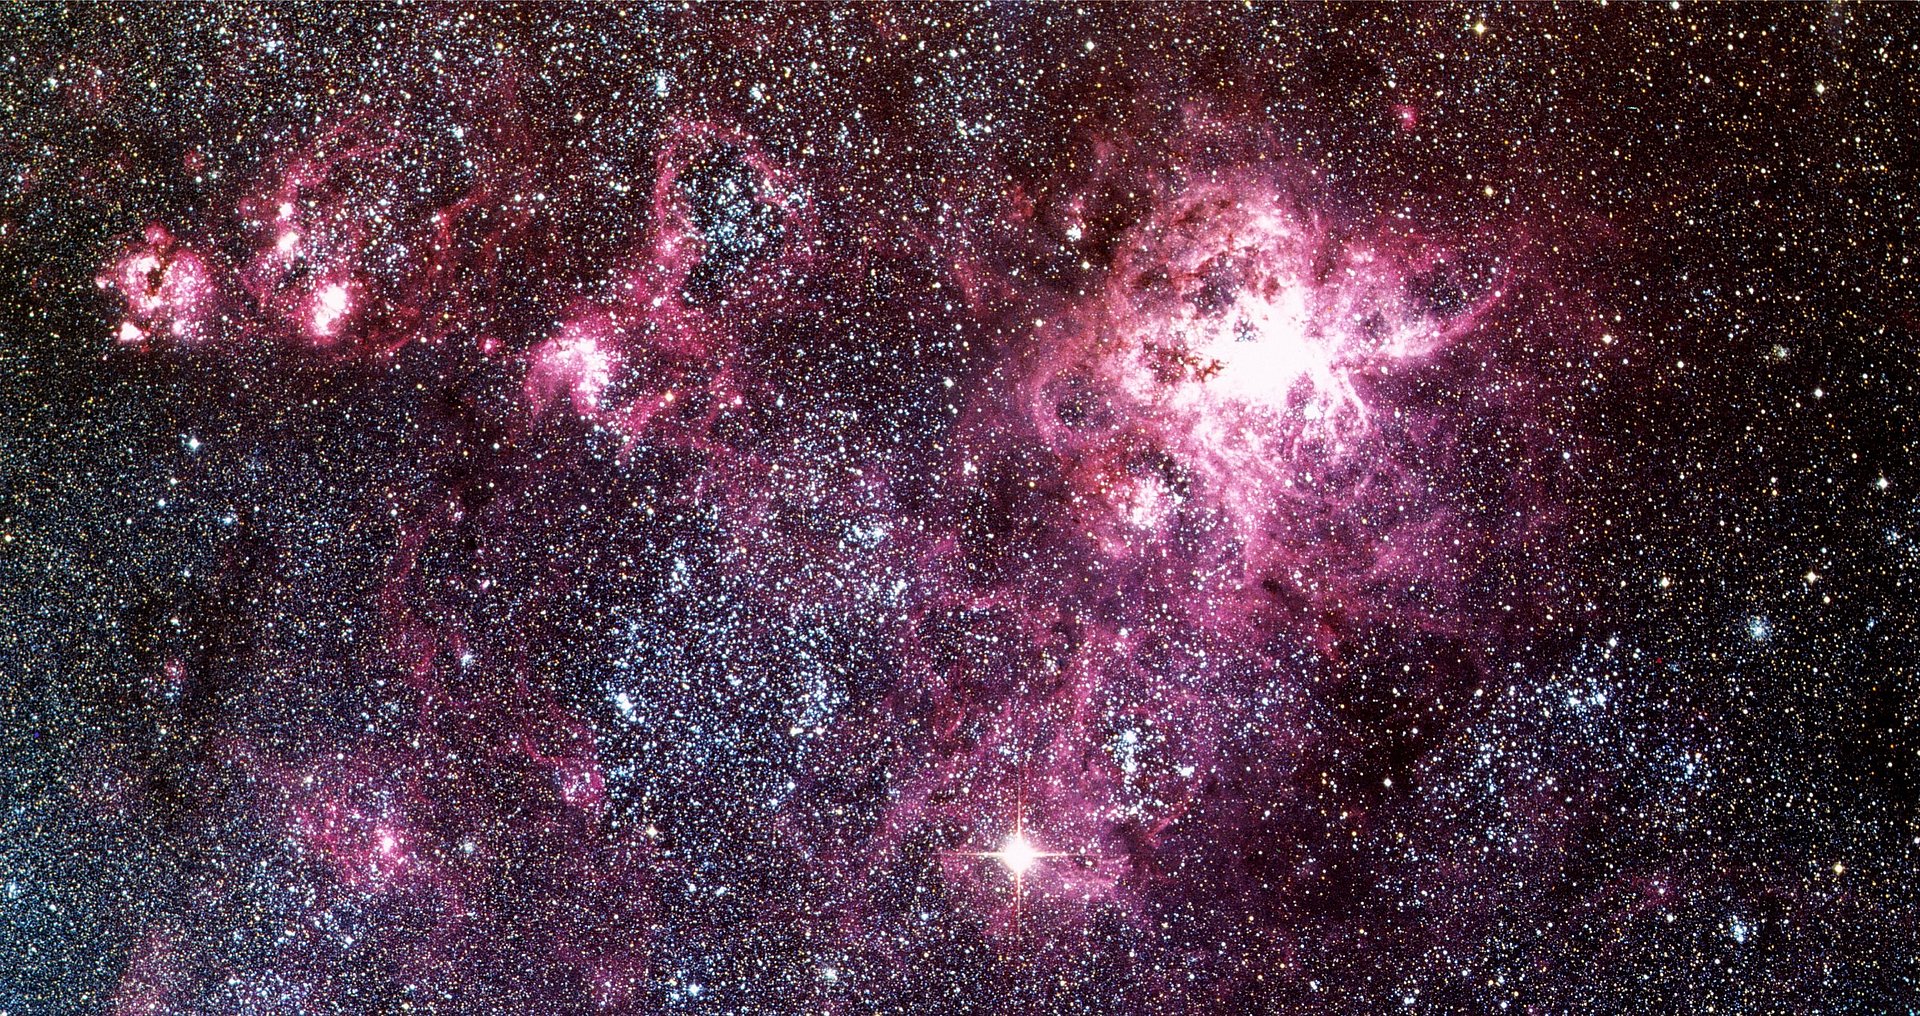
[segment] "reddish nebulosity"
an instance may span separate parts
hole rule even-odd
[[[536,6],[337,17],[322,7],[26,19],[8,72],[25,131],[0,147],[0,250],[16,264],[24,496],[6,525],[23,576],[16,663],[35,693],[18,712],[26,852],[5,893],[39,952],[0,974],[0,1005],[99,1005],[106,1013],[1263,1012],[1723,1007],[1810,984],[1842,1001],[1905,989],[1894,920],[1856,918],[1904,889],[1860,855],[1885,816],[1886,737],[1828,738],[1822,711],[1881,716],[1828,693],[1781,724],[1737,700],[1813,687],[1903,631],[1861,596],[1841,531],[1806,561],[1776,531],[1871,527],[1903,479],[1865,448],[1820,491],[1766,463],[1847,442],[1848,412],[1886,409],[1885,252],[1885,90],[1905,72],[1870,15],[1835,15],[1809,67],[1779,57],[1795,41],[1703,18],[1668,32],[1650,8],[1555,17],[1551,30],[1364,12],[1129,7],[846,12],[682,4],[555,18]],[[1794,789],[1846,799],[1812,827],[1768,803],[1797,762],[1861,748],[1884,779],[1859,794],[1818,778]],[[1767,282],[1780,265],[1856,278],[1851,318]],[[1808,740],[1758,783],[1727,776],[1778,731]],[[1860,224],[1856,246],[1776,240]]]
[[[482,766],[519,774],[528,785],[542,785],[538,796],[556,812],[556,822],[594,827],[606,809],[606,779],[592,728],[557,702],[550,690],[516,667],[480,657],[462,627],[447,620],[458,612],[430,591],[432,576],[423,575],[420,557],[437,531],[457,527],[468,520],[458,502],[439,507],[426,522],[405,529],[380,599],[388,629],[388,653],[416,700],[417,723],[424,743],[452,746]]]
[[[793,600],[850,615],[887,601],[882,687],[826,732],[813,767],[884,774],[885,790],[861,822],[824,823],[832,780],[808,771],[767,826],[814,878],[836,887],[837,946],[892,951],[873,874],[935,856],[929,869],[996,943],[1069,941],[1102,915],[1150,928],[1184,892],[1176,848],[1205,827],[1224,843],[1264,835],[1266,818],[1219,805],[1220,773],[1252,771],[1277,802],[1307,795],[1335,740],[1310,715],[1364,635],[1386,629],[1457,632],[1484,620],[1463,592],[1488,536],[1441,492],[1465,420],[1411,392],[1404,379],[1442,376],[1454,351],[1472,348],[1506,296],[1500,281],[1436,302],[1423,287],[1452,270],[1448,246],[1316,211],[1301,180],[1268,166],[1142,171],[1119,141],[1095,141],[1087,180],[1006,187],[1005,229],[1087,242],[1080,283],[1057,287],[1003,270],[987,237],[923,225],[864,224],[874,235],[917,237],[881,252],[824,252],[810,187],[746,133],[699,119],[670,119],[657,135],[643,225],[613,264],[582,266],[521,321],[503,314],[509,266],[539,230],[499,173],[483,173],[437,207],[392,201],[391,147],[350,123],[287,155],[236,208],[248,256],[228,280],[242,313],[219,336],[270,335],[344,365],[463,336],[419,356],[478,357],[501,381],[505,442],[521,474],[473,472],[412,502],[380,598],[385,658],[410,724],[407,741],[288,760],[242,744],[231,756],[261,786],[259,808],[331,880],[329,897],[397,898],[444,921],[423,945],[394,951],[404,966],[483,926],[504,859],[537,855],[544,872],[637,918],[657,908],[657,881],[689,873],[621,817],[621,777],[584,705],[523,661],[548,612],[593,577],[554,575],[503,631],[486,612],[498,547],[539,521],[526,476],[565,471],[569,419],[614,436],[626,466],[640,447],[673,463],[748,575],[779,580],[741,598],[757,610],[787,610]],[[857,421],[777,434],[762,421],[801,401],[767,353],[781,323],[821,288],[861,301],[870,257],[919,258],[952,288],[894,299],[1004,329],[998,359],[952,398],[959,420],[929,443],[935,495],[907,505],[914,463],[816,453]],[[212,339],[216,283],[206,264],[157,226],[100,277],[126,301],[125,343]],[[556,917],[545,944],[601,1007],[645,1005],[646,934],[583,933]],[[1015,883],[993,855],[1017,829],[1042,853]],[[745,183],[718,212],[694,200],[717,164]],[[496,810],[509,799],[525,828],[466,832],[462,815]],[[832,520],[854,520],[883,535],[857,548]],[[513,188],[566,189],[521,166]],[[442,543],[464,548],[447,574]]]
[[[1101,910],[1151,920],[1158,901],[1187,891],[1159,859],[1172,837],[1184,837],[1219,774],[1252,765],[1283,800],[1320,768],[1336,743],[1311,720],[1314,703],[1301,661],[1338,676],[1351,649],[1388,627],[1455,637],[1494,609],[1463,594],[1494,534],[1445,495],[1463,431],[1479,421],[1416,396],[1403,379],[1446,378],[1452,353],[1481,343],[1507,292],[1497,277],[1473,293],[1434,302],[1425,294],[1454,253],[1431,241],[1357,229],[1303,208],[1284,174],[1228,168],[1182,182],[1165,182],[1143,221],[1116,239],[1112,266],[1084,296],[1031,295],[1025,340],[1010,346],[1002,386],[986,386],[969,405],[945,480],[971,506],[921,545],[924,600],[901,638],[901,680],[882,726],[916,731],[893,761],[895,793],[858,857],[897,864],[929,830],[947,839],[941,874],[1002,936],[1015,934],[1004,873],[990,857],[1019,816],[1037,848],[1067,855],[1039,860],[1024,878],[1027,935],[1061,934]],[[1223,843],[1254,835],[1260,815],[1211,815],[1211,835]],[[1256,737],[1237,728],[1259,696],[1278,703]],[[1526,407],[1489,401],[1511,425],[1526,425]],[[996,647],[986,660],[959,649],[972,642]],[[1539,524],[1522,514],[1507,536]],[[1339,695],[1337,678],[1317,694]]]
[[[142,348],[158,342],[196,342],[209,336],[212,326],[208,319],[215,305],[215,280],[205,260],[178,242],[165,226],[155,222],[144,229],[141,243],[126,251],[104,269],[95,282],[100,289],[115,291],[123,301],[124,313],[112,336],[117,344]]]
[[[414,769],[414,762],[362,752],[276,763],[243,746],[236,746],[232,759],[262,783],[268,813],[278,817],[298,850],[324,864],[342,889],[380,892],[430,888],[447,894],[450,908],[459,902],[461,877],[451,857],[455,848],[431,827],[438,805],[430,798],[431,775]]]
[[[712,452],[720,450],[714,431],[724,416],[740,413],[759,382],[743,369],[743,340],[753,315],[771,301],[792,299],[779,288],[807,266],[814,227],[794,181],[743,134],[705,122],[688,122],[671,128],[656,158],[648,232],[611,301],[575,306],[554,334],[530,350],[525,390],[536,417],[562,395],[580,417],[618,432],[628,443],[645,440]],[[727,283],[723,298],[711,304],[693,298],[694,275],[711,256],[710,245],[695,220],[681,179],[691,161],[722,147],[738,152],[756,188],[750,200],[768,210],[783,230],[775,271],[755,270]]]
[[[370,184],[380,170],[376,161],[393,149],[391,143],[377,144],[364,138],[365,124],[349,122],[322,135],[304,150],[289,157],[267,186],[238,203],[237,212],[255,247],[252,258],[236,273],[241,287],[261,310],[312,345],[327,346],[340,342],[356,322],[363,295],[356,280],[369,274],[373,242],[372,225],[392,213],[392,201]]]
[[[1001,603],[975,602],[939,618],[923,614],[916,627],[922,634],[960,622],[1004,646],[1025,645],[1028,658],[991,673],[957,661],[941,669],[922,669],[951,651],[936,639],[910,638],[903,653],[911,679],[891,704],[900,719],[920,719],[930,734],[895,764],[912,773],[899,779],[873,838],[859,854],[871,863],[888,864],[928,829],[958,831],[942,855],[941,872],[952,890],[970,901],[995,937],[1071,934],[1095,908],[1146,919],[1145,897],[1159,882],[1143,864],[1165,829],[1185,815],[1200,787],[1194,775],[1211,770],[1221,753],[1218,706],[1199,691],[1157,690],[1141,666],[1142,634],[1096,622],[1078,622],[1009,592]],[[1045,856],[1035,862],[1015,887],[1000,862],[982,855],[999,848],[1017,828]]]
[[[148,685],[150,694],[159,701],[170,704],[178,702],[189,682],[188,666],[185,660],[176,656],[169,656],[162,663],[157,672],[149,676]]]
[[[412,343],[435,343],[450,333],[484,326],[503,285],[503,246],[529,242],[527,196],[503,193],[489,176],[474,180],[444,205],[425,204],[400,147],[410,140],[402,127],[366,113],[341,119],[271,162],[226,211],[238,234],[214,249],[244,248],[229,271],[184,248],[158,223],[147,228],[146,241],[101,271],[100,287],[119,292],[127,312],[116,336],[121,344],[145,349],[212,338],[246,344],[277,341],[354,357],[391,352]],[[475,343],[498,345],[483,335]]]
[[[1214,176],[1179,189],[1123,241],[1103,288],[1093,299],[1065,304],[1038,325],[1033,352],[1021,352],[1020,417],[1010,420],[997,405],[984,409],[983,433],[1020,426],[1058,456],[1073,506],[1070,531],[1092,535],[1106,556],[1146,563],[1161,547],[1210,546],[1212,561],[1185,555],[1196,576],[1213,563],[1232,568],[1231,580],[1192,589],[1196,605],[1220,594],[1214,612],[1222,621],[1244,612],[1247,588],[1278,583],[1283,599],[1314,614],[1398,609],[1373,590],[1454,583],[1459,564],[1445,549],[1454,538],[1473,537],[1433,491],[1452,425],[1446,413],[1393,395],[1392,379],[1434,369],[1448,349],[1472,334],[1503,297],[1498,286],[1442,311],[1418,296],[1417,282],[1445,268],[1445,251],[1361,238],[1298,208],[1278,178],[1244,173]]]
[[[520,922],[500,891],[518,878],[541,877],[603,908],[606,922],[575,922],[560,911],[535,918],[540,953],[523,961],[588,977],[598,972],[632,969],[631,953],[645,940],[644,922],[656,866],[645,838],[608,835],[599,828],[605,783],[588,749],[542,747],[586,735],[578,722],[550,709],[530,716],[479,766],[462,764],[452,744],[478,747],[463,739],[449,740],[450,723],[421,735],[439,751],[341,746],[324,754],[275,760],[252,744],[236,742],[225,753],[232,769],[244,776],[255,814],[267,817],[297,861],[313,864],[326,878],[309,882],[321,907],[364,907],[375,901],[409,916],[403,927],[373,929],[370,945],[395,970],[438,970],[498,935],[503,922]],[[509,827],[483,820],[504,802],[511,802],[523,820]],[[447,704],[445,719],[466,711],[472,708]]]
[[[524,388],[535,415],[543,414],[555,400],[564,397],[576,413],[586,418],[594,418],[602,411],[601,400],[612,381],[617,355],[612,348],[616,340],[615,327],[610,314],[587,306],[562,326],[555,335],[533,348],[528,355],[528,366]]]
[[[549,702],[543,708],[526,716],[510,739],[513,748],[525,757],[535,771],[547,773],[561,802],[592,825],[603,817],[606,807],[606,777],[598,760],[594,734],[587,724],[556,704]],[[520,697],[525,700],[540,694],[522,679],[519,685]]]

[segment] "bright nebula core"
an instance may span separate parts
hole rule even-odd
[[[0,1016],[927,1014],[1906,1012],[1920,1009],[1920,442],[1918,20],[1899,6],[862,6],[16,6],[0,22],[0,813]]]

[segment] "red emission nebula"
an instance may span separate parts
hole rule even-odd
[[[1911,708],[1897,656],[1909,618],[1873,584],[1920,559],[1902,460],[1855,438],[1899,371],[1874,261],[1799,268],[1862,280],[1849,316],[1767,287],[1797,254],[1770,209],[1801,200],[1803,232],[1881,236],[1845,217],[1898,191],[1882,152],[1808,198],[1779,152],[1820,147],[1854,95],[1903,93],[1814,66],[1799,21],[1832,53],[1911,53],[1891,11],[1400,8],[717,6],[678,8],[441,7],[38,9],[7,15],[10,134],[0,147],[6,343],[20,381],[2,464],[26,486],[7,519],[10,665],[5,775],[18,809],[0,834],[0,1014],[1092,1013],[1890,1011],[1915,1001]],[[1646,82],[1698,78],[1767,114],[1738,121]],[[1892,141],[1849,119],[1850,153]]]

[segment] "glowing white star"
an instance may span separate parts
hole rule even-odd
[[[1007,839],[1000,850],[991,852],[986,855],[997,859],[1017,878],[1024,875],[1043,857],[1052,855],[1038,851],[1022,832],[1016,832]]]
[[[1040,849],[1025,835],[1023,818],[1016,816],[1015,827],[997,850],[987,851],[956,851],[952,853],[964,856],[996,860],[1006,869],[1011,880],[1014,925],[1017,931],[1021,921],[1025,892],[1025,876],[1043,860],[1071,856],[1065,853]]]

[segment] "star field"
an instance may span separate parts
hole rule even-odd
[[[1905,1012],[1920,1005],[1920,654],[1915,222],[1920,31],[1899,6],[956,6],[19,6],[0,20],[0,779],[0,1016],[247,1014]]]

